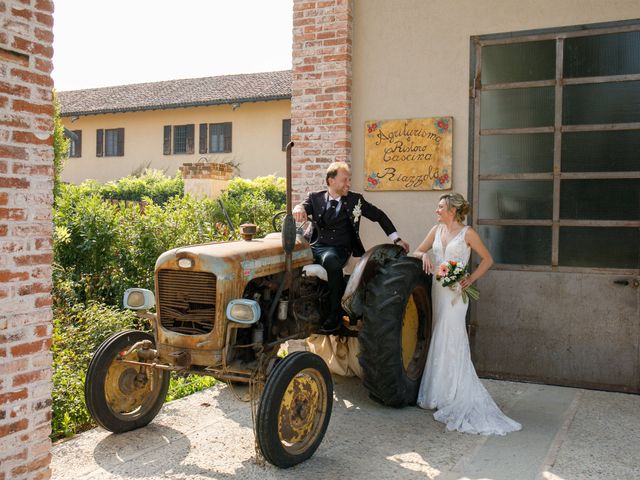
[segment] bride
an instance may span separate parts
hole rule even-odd
[[[501,435],[522,429],[521,425],[503,414],[497,406],[479,379],[471,361],[469,344],[465,328],[465,317],[468,305],[467,300],[463,300],[460,288],[443,287],[441,283],[434,278],[432,290],[432,297],[434,326],[426,365],[423,375],[417,401],[418,406],[425,409],[437,409],[433,416],[437,421],[445,423],[448,430],[487,435]],[[478,269],[458,282],[462,289],[469,287],[491,267],[493,260],[488,250],[475,230],[463,223],[469,211],[469,203],[459,193],[449,193],[441,196],[436,212],[438,224],[434,226],[413,254],[422,258],[423,266],[427,273],[434,273],[434,266],[428,253],[432,249],[436,267],[447,261],[455,261],[463,265],[468,265],[472,248],[482,259]]]

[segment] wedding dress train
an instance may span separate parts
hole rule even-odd
[[[468,338],[465,329],[465,317],[468,304],[463,302],[460,293],[442,285],[434,278],[432,292],[434,326],[426,365],[421,382],[417,403],[421,408],[438,410],[433,414],[436,420],[445,424],[448,430],[487,435],[501,435],[522,429],[520,424],[503,414],[480,381],[471,360]],[[442,262],[454,260],[465,265],[469,262],[471,250],[464,240],[465,233],[468,227],[464,227],[455,238],[451,239],[443,250],[442,245],[442,231],[445,226],[441,225],[436,230],[433,248],[436,270]]]

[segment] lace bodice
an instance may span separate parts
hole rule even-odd
[[[451,239],[444,249],[442,247],[442,233],[445,227],[444,225],[439,225],[436,231],[435,237],[432,249],[436,267],[444,262],[453,260],[462,264],[467,265],[469,261],[471,250],[465,241],[465,234],[469,226],[464,226],[455,237]]]

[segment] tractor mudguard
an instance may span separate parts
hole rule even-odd
[[[377,272],[379,267],[385,263],[389,258],[396,258],[402,255],[403,251],[402,247],[391,244],[382,244],[373,247],[364,254],[356,265],[350,277],[342,299],[342,306],[351,319],[359,319],[363,316],[364,296],[368,281],[374,277]]]

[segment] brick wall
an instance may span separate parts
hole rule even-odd
[[[205,197],[212,198],[218,198],[226,187],[233,176],[234,169],[231,165],[218,163],[185,163],[179,169],[182,175],[184,182],[184,193],[199,198]]]
[[[307,192],[322,189],[325,184],[325,169],[333,160],[351,162],[351,85],[352,37],[352,0],[309,1],[294,0],[293,23],[293,70],[291,118],[292,140],[295,144],[292,154],[292,172],[293,204],[299,203],[305,196]]]
[[[51,76],[53,4],[50,0],[0,0],[0,479],[49,479],[50,446],[51,390],[51,296],[52,227],[51,218],[53,161],[52,138],[52,83]]]

